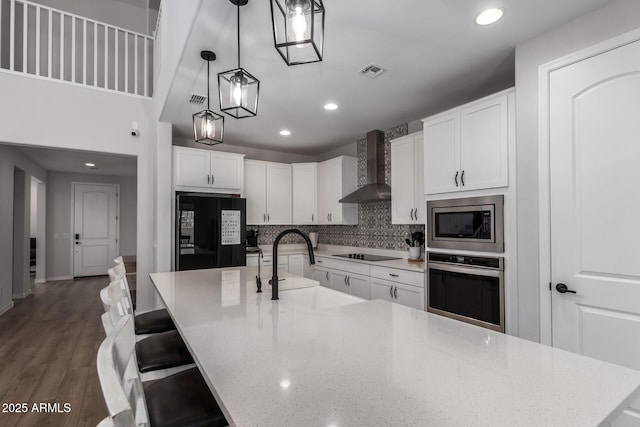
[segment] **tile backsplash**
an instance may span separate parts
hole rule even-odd
[[[338,225],[300,226],[295,227],[307,233],[313,231],[318,232],[318,243],[394,250],[405,250],[407,246],[404,240],[411,233],[415,231],[425,231],[424,225],[391,225],[391,201],[379,201],[378,202],[364,203],[359,204],[359,225],[344,226]],[[390,140],[408,134],[408,125],[405,123],[385,131],[385,182],[392,186],[390,179],[391,158],[390,149]],[[285,229],[292,228],[292,226],[249,226],[259,230],[258,240],[260,245],[272,244],[278,234]],[[366,184],[366,138],[357,141],[358,172],[358,188]],[[302,237],[292,234],[282,238],[282,243],[303,243]]]

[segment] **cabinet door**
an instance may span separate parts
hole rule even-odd
[[[408,136],[391,142],[391,181],[392,195],[391,202],[392,224],[411,224],[415,222],[413,215],[416,207],[414,202],[415,194],[415,182],[417,179],[422,180],[422,177],[417,177],[414,170],[415,166],[414,137]]]
[[[426,218],[425,220],[426,204],[424,194],[424,153],[423,134],[419,132],[414,138],[414,205],[416,210],[414,214],[414,223],[425,224]]]
[[[292,164],[292,216],[293,224],[299,225],[312,224],[318,223],[318,213],[317,209],[318,201],[318,168],[317,163],[307,163],[303,164]]]
[[[321,162],[318,167],[318,174],[319,178],[318,183],[318,224],[330,224],[329,219],[329,215],[331,206],[330,199],[331,194],[330,193],[330,166],[329,162]]]
[[[174,147],[175,182],[175,186],[210,187],[210,150],[201,150],[188,148]]]
[[[266,168],[266,181],[267,223],[273,225],[287,225],[291,224],[291,203],[292,199],[291,194],[291,164],[267,163]]]
[[[455,191],[459,190],[460,181],[459,170],[460,142],[459,124],[460,116],[458,112],[441,116],[425,122],[423,135],[424,141],[425,194],[435,194]],[[458,174],[457,180],[458,185],[456,185],[456,174]]]
[[[246,199],[246,221],[247,225],[256,225],[265,224],[266,220],[266,184],[265,180],[266,172],[266,166],[265,162],[250,160],[244,162],[244,196]]]
[[[320,285],[331,289],[330,276],[331,276],[328,270],[321,268],[317,267],[313,267],[311,275],[312,280],[318,281]]]
[[[400,284],[396,284],[393,291],[395,303],[396,302],[406,306],[422,310],[424,310],[424,289],[416,287]]]
[[[304,277],[304,272],[303,255],[289,255],[289,273],[293,274],[300,277]]]
[[[242,189],[242,175],[243,157],[236,154],[215,152],[211,154],[211,187],[229,190],[236,190],[239,194]]]
[[[502,96],[462,109],[461,114],[461,145],[460,180],[462,190],[470,190],[508,186],[508,125],[507,96]]]
[[[350,294],[364,299],[369,300],[370,296],[370,278],[366,276],[352,275],[348,275],[347,282]]]
[[[386,281],[379,279],[371,279],[371,299],[381,299],[394,302],[392,291],[393,287],[393,282]]]
[[[330,276],[331,288],[335,290],[350,294],[350,291],[347,282],[347,278],[348,274],[338,271],[331,271]]]

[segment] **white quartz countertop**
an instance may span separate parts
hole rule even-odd
[[[281,290],[279,301],[271,301],[270,289],[258,295],[255,288],[255,267],[244,267],[151,274],[151,278],[231,425],[244,426],[514,426],[591,426],[611,422],[640,392],[640,372],[574,354],[382,300],[364,301],[318,285],[313,281],[282,274],[290,287],[307,286],[300,289]]]
[[[376,261],[371,261],[357,260],[340,257],[333,257],[337,254],[356,253],[370,253],[375,250],[364,248],[350,248],[333,246],[328,248],[320,247],[313,252],[316,257],[329,257],[334,259],[348,262],[361,263],[383,267],[401,269],[421,273],[425,273],[425,263],[408,262],[408,258],[402,258],[401,254],[388,252],[387,255],[394,256],[401,258],[396,260]],[[278,247],[278,255],[296,255],[300,254],[307,255],[308,251],[306,247]],[[263,249],[263,255],[268,256],[272,256],[272,249]],[[247,253],[247,257],[259,255],[256,253]]]

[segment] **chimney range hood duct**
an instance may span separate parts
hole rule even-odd
[[[384,154],[384,132],[378,130],[374,130],[367,133],[367,184],[350,194],[339,200],[340,203],[359,203],[372,202],[391,199],[391,187],[384,182],[385,157]]]

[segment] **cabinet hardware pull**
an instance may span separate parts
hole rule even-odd
[[[388,274],[392,277],[399,277],[399,275],[397,274],[390,273]]]
[[[320,260],[316,260],[316,263],[321,263],[324,261]]]
[[[210,176],[211,175],[207,174],[207,183],[209,186],[210,182]]]
[[[347,286],[347,276],[345,276],[344,279],[345,286]]]
[[[461,176],[461,182],[462,186],[465,186],[464,180],[464,176],[465,172],[463,169]]]
[[[311,221],[313,224],[314,220],[314,214],[312,214],[311,217],[312,218]]]
[[[329,278],[329,273],[327,270],[326,275],[326,279],[328,282]]]
[[[347,276],[347,285],[350,286],[350,276]]]
[[[263,222],[266,222],[266,213],[263,213]]]
[[[332,222],[332,213],[329,214],[330,222]]]
[[[267,222],[270,222],[270,215],[271,214],[267,213]]]
[[[455,178],[455,183],[456,187],[460,186],[458,184],[458,179],[459,171],[456,171]]]
[[[211,183],[213,186],[214,182],[214,175],[211,175]]]
[[[329,214],[327,214],[327,221],[329,221]]]
[[[393,287],[390,287],[390,297],[393,298]]]
[[[394,289],[394,298],[397,299],[397,285]]]

